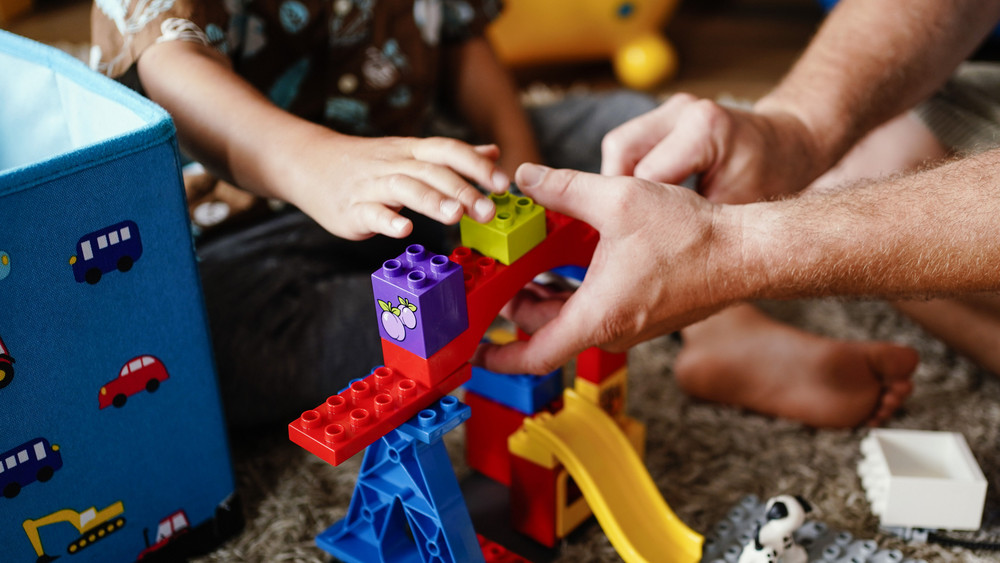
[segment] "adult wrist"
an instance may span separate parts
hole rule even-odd
[[[762,299],[783,299],[809,293],[809,279],[799,279],[809,271],[822,252],[809,237],[802,237],[803,233],[796,233],[794,200],[780,202],[766,202],[738,205],[725,205],[718,208],[714,228],[711,270],[716,281],[713,297],[720,305]]]
[[[765,118],[773,129],[779,147],[785,147],[787,154],[782,155],[786,164],[798,169],[804,180],[803,187],[810,182],[824,173],[836,164],[853,142],[853,137],[848,134],[843,122],[831,116],[815,115],[813,111],[800,108],[797,104],[787,102],[779,92],[764,97],[755,104],[753,109],[754,113]]]
[[[759,213],[754,210],[760,206],[756,204],[738,205],[717,205],[714,212],[708,263],[708,281],[710,306],[724,306],[761,297],[769,286],[768,274],[764,252],[767,246],[767,225],[761,222]]]

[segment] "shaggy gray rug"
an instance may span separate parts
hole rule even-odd
[[[816,506],[813,518],[861,539],[876,539],[881,548],[898,548],[908,557],[934,562],[971,562],[1000,560],[996,552],[976,552],[933,544],[913,545],[882,534],[866,500],[855,469],[859,458],[859,443],[866,431],[821,431],[691,399],[678,390],[670,369],[678,349],[673,341],[663,338],[639,346],[630,352],[629,414],[648,425],[646,464],[662,494],[681,519],[698,532],[706,534],[748,493],[764,498],[785,492],[802,494]],[[999,482],[1000,381],[951,351],[883,303],[825,301],[765,304],[770,313],[818,333],[850,339],[878,338],[907,344],[919,348],[923,360],[916,374],[916,390],[901,412],[890,420],[888,427],[962,432],[991,484],[981,532],[961,537],[996,541],[1000,534],[1000,504],[993,486]],[[198,562],[325,562],[331,559],[312,542],[316,535],[345,515],[359,466],[360,455],[334,468],[289,442],[283,427],[269,434],[233,435],[234,462],[248,524],[241,534]],[[619,561],[618,556],[594,520],[558,547],[556,561]],[[468,475],[462,456],[462,428],[450,433],[446,440],[459,480]]]

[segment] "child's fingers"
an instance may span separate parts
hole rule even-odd
[[[400,173],[392,174],[381,178],[372,196],[385,205],[408,208],[445,224],[453,224],[459,221],[463,213],[463,204],[461,200],[450,196],[447,191],[461,192],[466,201],[473,201],[472,197],[484,199],[478,191],[458,176],[446,169],[416,162],[408,169],[412,174]],[[463,184],[472,195],[458,187],[447,189],[435,189],[434,182],[438,184]],[[432,171],[428,168],[438,169]]]
[[[351,239],[358,240],[368,238],[374,234],[381,234],[394,238],[404,238],[412,232],[412,222],[381,203],[375,202],[358,203],[354,208],[355,212],[351,214],[357,222],[354,235]]]
[[[458,221],[463,212],[480,222],[486,222],[492,219],[495,212],[495,204],[464,178],[448,167],[423,161],[415,160],[406,164],[405,171],[409,178],[419,183],[404,182],[402,177],[390,176],[389,186],[392,191],[391,197],[398,203],[446,223],[452,223]],[[436,207],[440,207],[440,214],[432,214],[431,210]]]
[[[413,147],[413,155],[416,159],[448,167],[463,176],[475,182],[488,191],[499,193],[508,190],[510,185],[510,178],[496,166],[495,160],[481,153],[474,147],[463,142],[452,139],[436,137],[419,140]]]
[[[500,156],[500,150],[498,145],[494,144],[488,144],[484,145],[478,145],[473,148],[479,154],[495,162]]]

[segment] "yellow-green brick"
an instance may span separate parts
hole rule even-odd
[[[490,222],[482,224],[466,216],[462,217],[460,224],[462,245],[473,249],[508,266],[532,249],[546,237],[546,228],[545,211],[541,205],[535,204],[531,198],[523,196],[517,197],[506,192],[501,194],[489,194],[496,207],[496,214]]]

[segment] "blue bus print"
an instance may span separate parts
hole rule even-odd
[[[122,272],[127,272],[142,254],[142,247],[137,224],[130,219],[85,235],[78,241],[76,249],[77,254],[71,257],[70,261],[76,281],[81,283],[85,281],[92,285],[98,283],[103,275],[116,269]]]
[[[63,464],[58,445],[53,445],[43,438],[36,438],[0,454],[0,492],[7,498],[13,498],[18,495],[22,487],[36,481],[43,482],[48,481]]]

